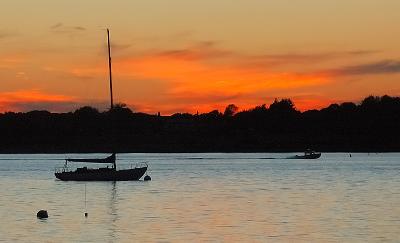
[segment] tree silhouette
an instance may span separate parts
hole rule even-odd
[[[224,112],[224,116],[226,116],[230,117],[237,113],[238,109],[238,107],[237,106],[233,104],[229,104],[226,108]]]
[[[282,113],[292,113],[297,112],[292,101],[289,99],[281,99],[280,101],[277,99],[275,99],[273,103],[270,105],[269,109],[271,112]]]
[[[80,117],[95,117],[99,115],[99,110],[93,107],[88,106],[84,106],[74,111],[74,114]]]
[[[119,103],[111,110],[100,112],[95,108],[86,106],[69,113],[51,113],[47,111],[13,112],[0,113],[0,152],[6,153],[37,152],[108,152],[112,150],[118,152],[246,152],[269,151],[301,151],[308,147],[325,151],[400,151],[400,97],[391,97],[386,95],[381,97],[371,96],[365,98],[358,104],[347,102],[339,104],[332,104],[320,110],[297,111],[291,99],[277,99],[267,107],[264,103],[251,109],[238,112],[235,104],[228,105],[223,114],[217,110],[201,114],[177,113],[171,116],[161,116],[132,112],[125,104]]]

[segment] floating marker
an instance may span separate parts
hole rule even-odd
[[[48,218],[48,214],[46,210],[40,210],[39,212],[38,210],[37,217],[37,218],[42,219]]]
[[[151,179],[152,178],[148,175],[147,175],[144,177],[144,181],[150,181]]]

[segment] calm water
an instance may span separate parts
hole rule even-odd
[[[64,182],[56,180],[53,174],[54,167],[62,165],[65,155],[0,155],[0,241],[43,242],[233,242],[381,242],[400,242],[400,154],[353,154],[351,158],[346,154],[337,153],[323,154],[320,160],[265,159],[286,157],[291,154],[255,154],[119,154],[120,166],[128,166],[132,162],[148,161],[152,182]],[[47,220],[36,219],[36,212],[40,209],[47,209],[50,215]],[[88,218],[84,218],[85,206],[85,183],[87,188],[87,206]]]

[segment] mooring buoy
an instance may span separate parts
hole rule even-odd
[[[152,178],[148,175],[147,175],[144,177],[144,181],[150,181],[151,179]]]
[[[48,214],[46,210],[41,210],[37,212],[37,218],[41,219],[48,218]]]

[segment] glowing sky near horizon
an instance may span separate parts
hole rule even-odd
[[[140,112],[170,114],[177,112],[206,112],[216,109],[223,110],[226,105],[234,103],[241,109],[247,109],[258,105],[271,103],[274,98],[291,98],[299,110],[319,108],[335,102],[351,101],[356,102],[368,95],[400,95],[400,0],[216,0],[141,0],[137,1],[119,0],[112,1],[44,0],[32,1],[24,0],[2,0],[0,14],[0,112],[45,109],[53,111],[70,111],[84,105],[91,105],[104,110],[108,104],[108,83],[106,41],[106,26],[111,29],[115,99]]]

